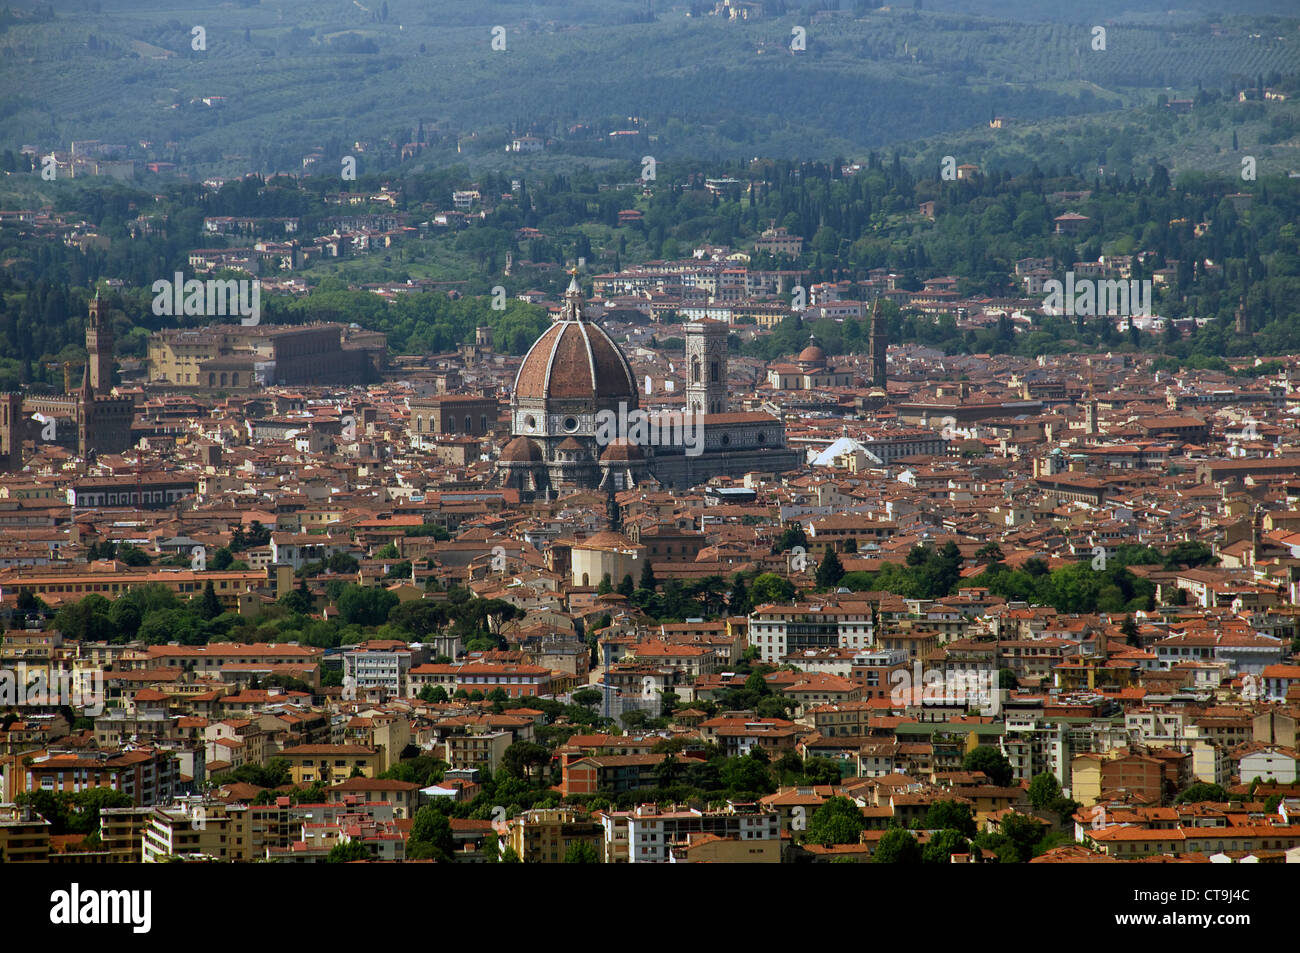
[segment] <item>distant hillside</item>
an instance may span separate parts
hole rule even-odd
[[[1211,22],[1190,11],[1161,19],[1146,2],[1070,5],[1074,11],[1109,10],[1105,50],[1095,50],[1087,16],[1077,23],[1011,20],[1026,3],[925,2],[922,9],[874,10],[870,3],[766,4],[789,15],[742,22],[689,14],[713,5],[615,0],[484,2],[477,0],[290,0],[242,4],[140,0],[62,0],[52,20],[17,8],[0,22],[0,147],[66,148],[72,139],[101,139],[137,158],[170,161],[189,173],[228,174],[305,168],[337,168],[341,155],[356,154],[363,173],[400,164],[402,146],[420,137],[428,160],[505,154],[511,136],[530,131],[551,140],[547,155],[630,158],[778,156],[813,157],[855,153],[925,137],[966,133],[1001,114],[1021,123],[1097,114],[1153,102],[1157,94],[1232,89],[1300,68],[1300,19],[1235,15]],[[806,51],[789,50],[795,28],[805,30]],[[493,26],[504,26],[505,50],[492,50]],[[1276,10],[1279,4],[1255,3],[1246,9]],[[830,5],[844,7],[837,15],[812,9]]]

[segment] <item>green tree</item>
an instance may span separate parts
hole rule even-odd
[[[974,837],[976,833],[976,823],[971,811],[970,805],[955,801],[938,801],[931,804],[923,822],[923,827],[928,830],[953,830],[968,838]]]
[[[507,747],[502,756],[502,768],[517,778],[531,780],[533,770],[538,767],[542,767],[550,763],[551,755],[548,749],[533,742],[519,741]]]
[[[299,585],[283,595],[277,600],[277,604],[282,606],[292,613],[299,615],[308,615],[315,606],[309,590],[307,589],[305,577],[299,579]]]
[[[631,574],[625,574],[618,586],[616,591],[620,594],[630,599],[635,591],[635,585],[633,580]]]
[[[353,584],[345,587],[339,596],[337,602],[340,620],[346,625],[378,626],[386,623],[389,613],[400,603],[397,595],[377,586],[365,587]]]
[[[610,573],[604,573],[597,587],[596,591],[598,595],[604,595],[612,593],[614,591]]]
[[[818,586],[822,588],[831,588],[837,585],[844,575],[844,570],[837,554],[833,548],[828,547],[825,554],[816,571],[815,578]]]
[[[826,846],[841,844],[856,844],[860,842],[865,823],[861,810],[855,802],[850,799],[836,796],[828,799],[814,812],[808,823],[805,841]]]
[[[788,526],[775,541],[772,550],[772,554],[788,552],[797,546],[806,548],[808,543],[806,534],[801,524],[795,523]]]
[[[212,581],[207,579],[204,587],[198,610],[201,617],[206,620],[211,620],[222,614],[224,610],[217,595]]]
[[[962,766],[963,771],[982,771],[994,785],[1004,787],[1009,786],[1014,776],[1013,766],[1000,750],[992,746],[980,745],[965,756]]]
[[[119,548],[117,559],[133,567],[147,566],[151,564],[151,559],[149,555],[142,550],[129,543],[123,543]]]
[[[643,564],[639,579],[638,588],[646,591],[653,592],[657,587],[657,581],[654,575],[650,561],[648,557]]]
[[[324,564],[329,571],[338,574],[351,574],[356,572],[360,565],[358,560],[350,554],[342,552],[336,552],[329,557]]]
[[[770,603],[783,603],[792,599],[795,593],[795,587],[789,580],[773,573],[764,573],[759,575],[754,579],[751,589],[751,600],[754,605],[758,605]]]
[[[734,576],[728,602],[728,611],[734,615],[747,615],[752,609],[752,600],[743,575],[738,573]]]
[[[413,859],[432,859],[445,862],[454,859],[455,845],[450,824],[447,816],[429,803],[418,809],[413,819],[407,845],[407,857]]]
[[[922,853],[923,862],[928,864],[949,863],[950,856],[955,853],[965,853],[969,848],[969,841],[961,832],[953,829],[945,829],[937,832],[924,847]]]
[[[418,697],[423,701],[434,704],[440,704],[448,701],[448,695],[445,688],[440,685],[425,685],[421,690]]]
[[[420,599],[401,603],[390,611],[387,622],[408,632],[417,639],[424,639],[441,631],[448,621],[447,607],[428,600]]]
[[[585,841],[576,840],[571,842],[564,855],[563,862],[567,864],[574,863],[600,863],[601,859],[594,848]]]
[[[918,864],[923,862],[922,851],[915,837],[904,828],[892,828],[882,836],[872,857],[873,863],[906,864]]]
[[[828,758],[812,757],[803,762],[802,771],[805,783],[813,785],[826,785],[839,784],[843,779],[843,774],[838,763]]]
[[[1189,786],[1176,797],[1175,803],[1218,802],[1226,802],[1229,794],[1218,784],[1199,782]]]
[[[326,858],[326,863],[347,863],[357,861],[363,861],[372,859],[372,852],[359,840],[350,840],[335,844],[329,852]]]
[[[598,690],[589,688],[576,690],[571,696],[574,703],[582,706],[590,708],[600,704],[603,698],[602,692]]]
[[[1028,790],[1028,797],[1031,804],[1036,810],[1047,810],[1058,800],[1062,797],[1062,790],[1055,776],[1049,772],[1043,772],[1033,777],[1030,782]]]
[[[1034,855],[1034,850],[1047,832],[1047,826],[1035,818],[1017,814],[1009,814],[1003,817],[1000,827],[1001,832],[1010,842],[1014,850],[1018,862],[1028,862]]]

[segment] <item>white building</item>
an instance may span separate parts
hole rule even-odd
[[[747,811],[730,809],[705,812],[694,809],[682,811],[661,811],[654,805],[641,805],[631,812],[606,812],[604,818],[607,859],[621,852],[622,846],[626,842],[627,863],[667,863],[670,859],[670,845],[685,841],[687,835],[701,833],[745,841],[780,840],[779,816],[776,811]]]
[[[779,664],[785,656],[811,649],[839,648],[864,649],[874,645],[874,625],[869,607],[859,608],[813,605],[804,603],[790,606],[768,605],[758,607],[749,617],[749,645],[759,648],[761,661]]]
[[[408,676],[412,667],[413,649],[399,642],[384,641],[377,643],[364,643],[343,654],[345,686],[353,687],[358,697],[381,693],[387,697],[408,697]]]

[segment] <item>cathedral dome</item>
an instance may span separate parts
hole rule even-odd
[[[563,315],[538,338],[523,360],[516,378],[514,396],[516,400],[548,400],[595,399],[604,402],[626,401],[631,406],[635,406],[637,391],[634,374],[629,363],[619,347],[599,325],[586,320],[581,309],[580,293],[575,278],[566,294],[566,303]]]
[[[542,452],[537,443],[523,436],[519,436],[510,441],[502,450],[499,459],[501,463],[540,463],[543,458]]]

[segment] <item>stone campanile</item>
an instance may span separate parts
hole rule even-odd
[[[686,384],[686,403],[688,411],[704,414],[718,414],[728,412],[727,371],[727,349],[728,325],[718,321],[702,320],[687,324],[685,328]]]
[[[873,306],[869,329],[869,348],[871,364],[871,386],[887,389],[887,366],[888,334],[885,320],[880,314],[880,303],[878,299]]]
[[[114,343],[113,334],[103,313],[98,290],[95,297],[89,304],[89,319],[86,332],[86,346],[88,354],[89,384],[92,392],[99,395],[109,394],[113,385]]]

